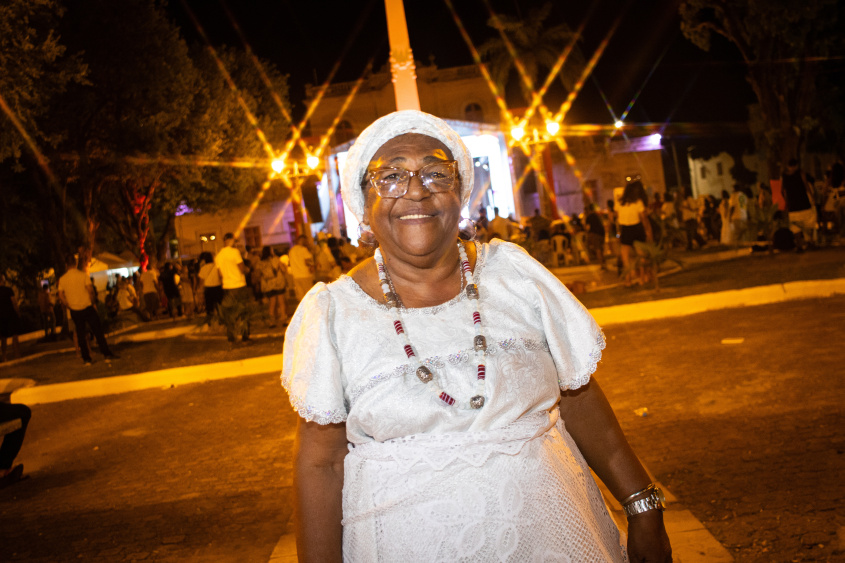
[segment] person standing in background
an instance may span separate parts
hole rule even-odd
[[[183,314],[182,306],[180,285],[181,283],[181,277],[178,273],[174,262],[167,262],[160,278],[160,282],[167,301],[167,308],[169,316],[174,320]]]
[[[797,251],[802,252],[806,247],[808,242],[813,240],[813,236],[817,225],[817,218],[813,202],[812,188],[803,172],[799,168],[797,160],[793,158],[788,161],[786,170],[782,177],[782,192],[787,205],[790,227],[794,234]]]
[[[691,195],[688,188],[683,188],[683,192],[686,196],[681,203],[681,214],[686,233],[687,243],[687,250],[693,250],[693,241],[697,244],[699,248],[704,247],[706,243],[702,236],[698,232],[699,201]]]
[[[220,274],[225,301],[227,296],[231,299],[240,299],[247,300],[251,299],[252,293],[247,286],[246,277],[247,270],[242,257],[240,250],[235,247],[235,239],[233,233],[225,233],[224,238],[224,248],[220,250],[215,258],[215,262]],[[231,332],[231,327],[227,327],[227,338],[232,343],[235,339],[235,334]],[[242,335],[243,342],[249,341],[249,323]],[[224,308],[229,305],[224,304]]]
[[[734,244],[741,242],[746,236],[748,213],[747,196],[737,184],[730,198],[730,209],[729,209],[732,233],[731,237]]]
[[[161,301],[159,294],[160,293],[158,272],[153,261],[151,259],[147,269],[141,274],[139,279],[142,289],[143,302],[148,316],[151,320],[156,319]]]
[[[315,268],[314,257],[307,247],[308,238],[301,234],[296,240],[296,244],[289,250],[290,270],[294,280],[294,286],[297,300],[300,301],[314,284],[314,270]]]
[[[645,284],[645,268],[640,264],[633,242],[653,242],[653,236],[650,220],[647,215],[647,195],[640,179],[634,179],[627,184],[620,199],[617,211],[617,218],[620,230],[621,255],[625,274],[625,286],[631,286],[636,269],[638,283]]]
[[[200,254],[199,259],[200,267],[198,275],[199,287],[202,287],[206,315],[205,324],[209,325],[223,299],[223,289],[218,269],[210,252],[206,251]]]
[[[55,339],[56,319],[54,308],[54,302],[50,290],[49,283],[44,283],[41,290],[38,295],[38,303],[42,325],[45,333],[45,339]]]
[[[260,283],[263,296],[267,299],[270,317],[270,328],[275,328],[279,323],[283,326],[287,325],[287,315],[285,306],[286,276],[286,269],[272,251],[272,247],[264,246],[261,257],[256,267],[260,272]]]
[[[7,339],[11,337],[15,358],[20,357],[20,352],[18,336],[20,329],[20,322],[19,311],[13,289],[8,285],[6,276],[0,273],[0,340],[2,343],[2,361],[6,362]]]
[[[585,222],[587,229],[587,247],[590,260],[595,260],[603,271],[607,269],[604,262],[604,244],[606,233],[603,222],[599,213],[597,204],[593,203],[589,205],[589,210],[585,218]]]
[[[92,364],[87,335],[89,330],[93,333],[98,345],[99,350],[107,362],[119,358],[109,349],[96,307],[96,299],[93,287],[88,276],[77,267],[77,259],[71,255],[66,259],[67,272],[59,279],[58,288],[59,296],[62,302],[69,311],[77,333],[77,341],[83,362],[86,366]]]
[[[489,221],[487,232],[488,239],[498,238],[505,241],[510,241],[513,227],[509,220],[500,216],[498,207],[494,207],[494,218]]]

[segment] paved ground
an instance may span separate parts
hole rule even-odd
[[[168,332],[181,332],[193,328],[197,322],[193,320],[172,321],[168,320],[138,325],[134,330],[108,338],[111,347],[122,359],[107,364],[94,346],[92,350],[93,366],[84,366],[79,356],[74,352],[73,343],[67,340],[47,343],[29,342],[22,347],[26,355],[24,360],[0,366],[0,378],[32,378],[38,385],[42,385],[149,372],[154,370],[242,359],[282,353],[283,328],[256,327],[253,341],[247,346],[239,341],[231,345],[226,340],[223,331],[165,337]],[[139,341],[130,341],[131,338],[143,338]]]
[[[842,377],[845,352],[840,342],[845,321],[845,296],[704,313],[683,318],[615,326],[607,329],[608,345],[598,375],[631,442],[650,469],[739,561],[845,561],[845,485],[842,480],[845,463],[845,381]],[[723,344],[723,339],[745,339],[739,344]],[[637,416],[635,409],[648,408],[647,417]]]
[[[277,373],[160,390],[152,390],[36,406],[21,459],[31,478],[0,492],[0,561],[232,561],[267,561],[290,516],[291,450],[296,418],[278,382]]]
[[[845,559],[845,487],[841,479],[845,446],[845,385],[841,376],[845,352],[839,343],[845,319],[845,296],[699,314],[684,318],[609,327],[608,344],[598,375],[630,439],[650,469],[740,561],[839,561]],[[291,450],[295,419],[274,373],[186,386],[35,406],[33,420],[20,460],[25,463],[31,479],[0,492],[0,561],[268,561],[276,543],[286,531],[290,513]],[[722,344],[725,338],[744,339],[741,344]],[[649,416],[641,417],[633,411],[646,406]]]

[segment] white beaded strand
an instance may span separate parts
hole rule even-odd
[[[475,353],[476,377],[476,394],[470,400],[470,406],[475,409],[483,407],[485,401],[484,390],[486,379],[486,365],[484,359],[486,351],[486,340],[482,333],[481,316],[479,310],[479,295],[477,286],[473,283],[471,267],[463,244],[459,242],[458,248],[461,259],[461,271],[466,281],[465,291],[468,298],[467,302],[473,310],[472,315],[475,336],[473,342],[473,348]],[[474,301],[475,306],[471,307]]]
[[[479,295],[477,286],[472,281],[472,271],[464,247],[459,240],[458,247],[460,256],[462,280],[471,310],[475,335],[473,341],[473,348],[475,357],[476,375],[475,393],[466,405],[473,409],[481,409],[485,402],[485,394],[486,366],[484,360],[486,349],[486,340],[482,332],[481,318],[479,310]],[[385,297],[386,304],[393,314],[394,320],[394,331],[404,340],[403,348],[409,360],[415,364],[415,373],[422,383],[427,384],[438,399],[450,406],[455,405],[456,400],[433,381],[434,375],[430,369],[423,366],[413,347],[402,323],[398,297],[394,289],[384,264],[380,249],[376,249],[374,257],[377,264],[380,285]]]

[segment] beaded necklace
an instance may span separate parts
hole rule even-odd
[[[403,326],[398,295],[394,290],[383,260],[380,249],[376,249],[374,257],[377,264],[380,283],[388,307],[393,314],[395,332],[404,342],[404,350],[409,360],[415,364],[415,374],[421,382],[427,385],[438,399],[447,405],[462,408],[481,409],[485,402],[484,390],[486,375],[486,370],[484,358],[486,350],[486,339],[482,333],[481,318],[479,311],[479,294],[477,285],[472,281],[472,271],[463,245],[459,240],[457,244],[460,257],[460,272],[462,276],[462,285],[468,298],[467,302],[472,310],[472,317],[475,334],[473,341],[473,348],[475,356],[475,365],[477,365],[475,394],[466,402],[458,401],[433,381],[434,375],[430,369],[422,365]]]

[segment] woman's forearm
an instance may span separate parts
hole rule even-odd
[[[332,425],[320,426],[315,423],[301,422],[297,434],[294,470],[294,491],[296,538],[298,558],[302,562],[342,562],[342,508],[343,462],[346,451],[345,425]]]
[[[319,468],[304,468],[297,466],[295,479],[296,539],[299,562],[340,562],[342,558],[342,495],[343,475],[331,467]]]
[[[628,443],[608,402],[596,379],[591,379],[590,383],[580,389],[562,394],[561,405],[561,415],[569,432],[588,464],[616,498],[622,500],[650,484],[650,478]]]

